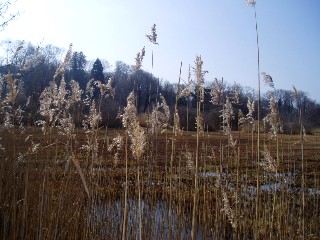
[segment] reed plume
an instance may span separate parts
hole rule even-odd
[[[253,7],[251,6],[255,6],[256,2],[256,0],[246,0],[247,5]]]
[[[156,134],[158,133],[166,130],[169,124],[170,115],[170,111],[169,107],[166,102],[165,98],[161,95],[160,94],[161,103],[157,102],[152,111],[150,117],[147,122],[151,129],[152,134]]]
[[[134,71],[136,71],[140,70],[142,66],[142,62],[145,55],[145,47],[143,47],[141,51],[142,52],[138,52],[135,59],[135,65],[133,67]]]
[[[272,88],[274,88],[274,83],[272,77],[268,74],[264,72],[261,72],[261,76],[263,77],[263,80],[265,84],[266,85]]]
[[[215,81],[212,86],[211,89],[210,93],[211,99],[210,101],[212,104],[219,105],[223,103],[223,85],[222,81],[221,84],[216,77],[215,80]]]
[[[18,85],[18,83],[16,79],[14,79],[14,78],[10,71],[9,71],[5,78],[7,86],[8,86],[9,90],[9,91],[4,101],[5,103],[13,105],[15,102],[17,96],[19,92]]]
[[[57,68],[53,78],[54,81],[60,74],[64,73],[70,61],[72,52],[72,43],[71,45],[70,43],[69,48],[65,56],[63,63]]]
[[[157,24],[153,24],[152,28],[151,29],[151,33],[150,35],[146,35],[146,36],[151,43],[157,45],[158,45],[157,40],[156,25]]]
[[[262,159],[261,164],[264,169],[265,170],[269,172],[277,172],[277,163],[275,159],[273,158],[272,157],[269,150],[268,149],[266,145],[264,146],[264,150],[261,150],[261,152],[264,157],[264,159]]]
[[[280,119],[279,115],[279,111],[274,97],[272,93],[269,100],[269,105],[270,113],[267,114],[264,120],[271,126],[269,133],[270,134],[270,138],[274,138],[277,137],[277,134],[283,132],[282,125],[282,124],[279,119]]]

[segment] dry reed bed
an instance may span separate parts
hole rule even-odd
[[[124,130],[100,130],[98,134],[99,152],[93,164],[81,147],[85,134],[79,129],[73,146],[74,156],[78,159],[90,193],[90,198],[86,194],[79,173],[71,163],[66,171],[67,162],[64,138],[53,131],[50,137],[44,137],[38,128],[28,128],[24,134],[2,132],[6,140],[6,154],[1,154],[0,223],[0,235],[5,238],[26,239],[112,239],[121,237],[124,209],[125,169],[125,146],[121,148],[118,161],[114,161],[114,152],[107,152],[108,146],[118,131],[122,135]],[[241,239],[254,237],[254,225],[258,224],[260,238],[301,238],[301,211],[301,166],[299,145],[294,143],[299,141],[298,137],[281,135],[279,148],[280,156],[276,172],[261,171],[261,186],[265,186],[259,194],[261,203],[258,210],[260,218],[257,224],[255,215],[255,202],[256,156],[251,151],[252,144],[250,135],[238,133],[239,148],[235,152],[227,147],[227,138],[220,133],[205,133],[200,137],[199,158],[200,171],[196,237],[201,238],[226,238]],[[177,136],[171,175],[169,162],[172,148],[168,141],[173,137],[171,133],[159,135],[153,146],[153,158],[149,156],[152,143],[148,142],[145,153],[140,160],[142,211],[142,235],[146,238],[151,237],[155,239],[183,239],[191,237],[191,227],[194,187],[194,167],[189,163],[193,161],[195,150],[195,133],[183,133]],[[310,239],[319,237],[318,227],[320,226],[319,208],[320,162],[318,158],[319,143],[317,136],[308,136],[304,151],[305,165],[305,199],[304,216],[306,237]],[[138,195],[137,190],[137,161],[129,154],[128,169],[128,202],[129,206],[127,228],[127,239],[137,238]],[[17,154],[27,152],[28,148],[23,139],[32,134],[34,143],[42,143],[40,149],[19,159]],[[272,156],[276,156],[276,145],[274,141],[265,140]],[[172,210],[168,216],[170,205]]]

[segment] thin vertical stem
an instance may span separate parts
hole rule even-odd
[[[138,196],[139,212],[139,239],[141,240],[142,238],[142,211],[141,198],[141,194],[140,177],[140,163],[138,159],[138,177],[137,175],[138,181]]]
[[[257,17],[255,5],[254,6],[255,15],[256,29],[256,33],[257,53],[257,57],[258,77],[258,120],[257,147],[257,177],[256,181],[257,185],[256,188],[257,192],[256,199],[256,224],[258,224],[259,220],[259,204],[260,198],[259,200],[260,188],[260,162],[260,117],[261,112],[260,111],[260,101],[261,103],[260,94],[260,58],[259,43],[258,30]],[[256,235],[256,238],[258,238],[258,235]]]
[[[123,220],[122,233],[122,240],[125,240],[126,238],[127,219],[127,203],[128,185],[128,135],[126,131],[125,140],[125,153],[126,169],[125,188],[125,195],[124,212]]]
[[[196,150],[195,169],[195,173],[194,188],[195,186],[194,193],[194,203],[193,207],[192,224],[192,239],[196,239],[196,233],[195,235],[196,229],[196,224],[197,226],[196,219],[198,195],[198,191],[199,191],[198,187],[199,163],[198,165],[199,157],[199,145],[200,125],[200,118],[201,110],[200,87],[202,86],[198,86],[197,107],[197,127],[196,146]]]
[[[304,215],[305,205],[305,183],[304,164],[304,137],[302,119],[302,108],[301,97],[300,100],[300,108],[299,113],[300,131],[301,150],[301,170],[302,174],[301,179],[302,199],[302,227],[303,239],[305,236],[305,219]]]
[[[173,161],[175,150],[175,144],[176,138],[175,140],[176,132],[177,130],[175,125],[176,121],[176,116],[178,109],[177,110],[178,104],[178,100],[180,92],[180,84],[182,67],[182,63],[181,61],[179,75],[178,86],[176,96],[175,108],[174,113],[174,122],[173,126],[172,143],[171,155],[170,164],[170,182],[169,205],[169,239],[172,239],[172,221],[171,223],[172,217],[172,184],[173,166]]]

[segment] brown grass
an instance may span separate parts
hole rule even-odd
[[[1,152],[0,175],[1,182],[0,195],[0,235],[7,239],[121,239],[123,221],[125,178],[125,145],[120,149],[118,165],[114,166],[113,155],[117,150],[110,152],[101,148],[107,139],[113,139],[117,134],[124,135],[123,130],[108,129],[107,135],[103,129],[96,132],[99,145],[98,159],[94,159],[92,168],[84,150],[80,148],[85,142],[85,132],[77,128],[77,134],[73,147],[73,154],[79,165],[70,164],[65,173],[67,158],[64,137],[52,130],[51,141],[37,128],[28,128],[25,133],[15,132],[15,142],[13,142],[13,134],[1,129],[5,152]],[[302,225],[299,220],[301,211],[301,153],[299,135],[279,135],[280,158],[277,166],[278,176],[266,171],[261,171],[261,185],[259,215],[259,222],[255,222],[255,199],[256,163],[251,158],[251,136],[241,132],[238,151],[228,153],[227,137],[218,132],[199,135],[199,189],[198,198],[196,238],[239,239],[253,238],[255,223],[259,226],[258,238],[267,239],[302,239]],[[192,211],[194,188],[194,172],[188,165],[188,152],[195,156],[197,137],[196,132],[184,132],[176,136],[174,159],[172,165],[171,202],[164,160],[171,151],[171,146],[166,139],[172,139],[172,133],[168,132],[167,137],[163,133],[156,138],[158,149],[151,166],[147,153],[143,154],[139,162],[128,152],[128,206],[127,235],[129,239],[138,237],[137,219],[138,213],[137,168],[140,168],[142,211],[142,236],[149,236],[154,239],[168,239],[168,223],[172,224],[172,238],[191,238]],[[319,207],[320,163],[319,159],[320,147],[317,136],[308,136],[304,146],[305,189],[304,230],[309,239],[319,238]],[[42,143],[37,152],[30,152],[18,160],[18,153],[27,153],[30,143],[23,141],[28,135],[32,135],[33,143]],[[265,140],[271,156],[276,157],[276,141]],[[220,186],[216,186],[217,174],[220,168],[222,172]],[[170,220],[168,216],[169,204],[172,208]],[[79,175],[79,168],[84,176]],[[275,183],[279,188],[273,189]],[[233,136],[239,136],[233,131]],[[89,198],[86,191],[90,192]],[[15,156],[13,149],[15,144]]]

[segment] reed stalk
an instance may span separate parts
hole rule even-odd
[[[174,122],[172,130],[171,149],[170,165],[169,178],[169,210],[168,215],[169,223],[168,221],[169,227],[169,239],[172,239],[172,221],[171,223],[172,217],[172,197],[173,183],[172,185],[173,179],[173,163],[175,155],[176,137],[177,134],[179,129],[178,128],[177,130],[179,122],[178,124],[179,119],[178,114],[178,102],[180,91],[180,84],[182,68],[182,61],[180,64],[179,76],[178,81],[178,85],[176,94],[176,98],[174,111],[173,122]]]

